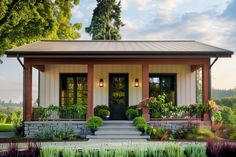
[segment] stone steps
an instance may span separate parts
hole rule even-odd
[[[150,136],[144,135],[139,131],[137,129],[134,125],[133,127],[133,122],[131,121],[105,121],[103,126],[102,126],[96,131],[94,135],[88,135],[87,137],[88,139],[101,140],[145,140],[150,139]]]

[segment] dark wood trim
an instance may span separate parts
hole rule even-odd
[[[24,115],[25,113],[24,118],[25,118],[24,121],[31,121],[32,119],[32,65],[27,63],[24,63],[25,69],[24,75],[25,73],[24,80],[25,89],[24,100],[24,105],[25,109],[24,110]]]
[[[62,83],[62,79],[63,75],[66,77],[73,77],[74,79],[74,83],[76,86],[76,79],[74,78],[82,76],[85,77],[87,77],[87,73],[59,73],[59,106],[61,106],[61,97]],[[77,101],[77,96],[76,98],[77,94],[77,90],[78,89],[74,88],[74,94],[75,92],[74,97],[74,104],[75,104],[79,103]],[[88,83],[88,80],[87,81]]]
[[[93,116],[94,115],[93,110],[93,86],[94,82],[93,84],[94,79],[93,81],[94,69],[94,64],[90,64],[92,63],[88,64],[88,75],[87,79],[88,83],[88,98],[87,113],[87,117],[86,117],[87,119]]]
[[[115,59],[103,59],[101,58],[97,59],[69,58],[25,58],[25,60],[33,65],[55,64],[173,64],[177,64],[202,65],[208,63],[208,62],[210,58],[145,58],[141,59],[133,58],[125,59],[127,58]]]
[[[33,65],[34,68],[42,72],[45,72],[45,65]]]
[[[178,102],[177,99],[177,73],[150,73],[149,75],[149,79],[151,77],[166,76],[174,76],[175,78],[175,88],[174,86],[175,90],[175,100],[174,105],[178,106],[176,105],[178,105],[177,102]]]
[[[191,72],[195,72],[196,71],[202,67],[202,65],[191,65]]]
[[[209,73],[210,59],[209,62],[203,65],[202,72],[202,87],[203,85],[202,89],[203,91],[202,90],[203,95],[202,93],[203,97],[203,103],[207,104],[210,98],[209,95]]]

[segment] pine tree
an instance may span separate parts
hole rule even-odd
[[[90,26],[85,29],[86,32],[90,34],[91,37],[92,35],[92,40],[120,40],[121,38],[120,32],[119,32],[121,27],[124,26],[124,25],[121,20],[121,1],[116,2],[116,0],[97,0],[97,7],[94,9],[93,14],[93,15]]]

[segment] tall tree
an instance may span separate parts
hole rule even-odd
[[[93,40],[120,40],[121,38],[121,36],[119,32],[120,28],[124,25],[121,20],[121,1],[111,0],[97,0],[97,7],[94,9],[93,14],[93,15],[90,26],[85,29],[86,32],[89,33]]]
[[[80,30],[82,26],[80,23],[71,24],[70,21],[72,16],[71,11],[74,5],[78,5],[81,0],[1,0],[0,5],[0,55],[4,53],[4,51],[10,48],[22,45],[26,43],[31,43],[39,40],[62,39],[75,39],[81,37],[77,30]]]

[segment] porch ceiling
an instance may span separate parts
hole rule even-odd
[[[116,57],[125,58],[146,58],[161,57],[166,58],[173,57],[171,58],[186,57],[216,57],[214,56],[223,57],[230,57],[234,53],[228,50],[212,46],[202,43],[195,41],[132,41],[85,41],[77,40],[69,41],[53,40],[51,41],[39,41],[34,43],[21,46],[7,51],[6,53],[8,57],[15,57],[18,55],[21,57],[55,57],[53,58],[62,57],[67,57],[90,58],[118,58]]]

